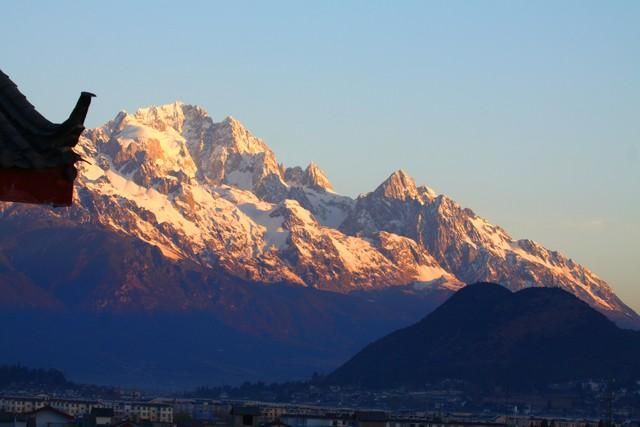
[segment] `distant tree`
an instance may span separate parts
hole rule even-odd
[[[7,387],[11,386],[18,387],[22,387],[32,385],[37,385],[45,387],[67,387],[73,384],[67,380],[62,372],[54,369],[32,369],[24,367],[18,363],[13,365],[0,365],[0,387]]]

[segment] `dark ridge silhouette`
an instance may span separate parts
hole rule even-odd
[[[394,332],[367,346],[350,360],[328,376],[329,383],[376,388],[404,386],[415,387],[449,378],[462,380],[482,386],[499,386],[511,389],[529,389],[543,387],[549,384],[592,378],[626,381],[640,378],[640,332],[620,329],[603,315],[569,293],[557,288],[530,288],[513,293],[498,284],[478,283],[461,289],[442,305],[415,325]]]

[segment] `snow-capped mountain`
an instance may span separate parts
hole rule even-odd
[[[426,282],[453,289],[463,284],[438,264],[423,248],[405,237],[382,231],[366,238],[347,235],[338,229],[353,207],[353,199],[333,193],[330,182],[322,170],[313,162],[304,169],[297,167],[286,168],[278,164],[274,154],[264,142],[254,136],[235,119],[228,118],[216,123],[199,107],[176,103],[162,106],[141,109],[133,114],[121,113],[103,127],[86,132],[76,149],[85,161],[80,167],[76,206],[59,214],[84,222],[98,223],[158,247],[168,259],[193,261],[207,268],[221,268],[240,278],[265,283],[285,282],[340,292]]]
[[[503,229],[490,223],[444,195],[438,195],[428,187],[417,187],[412,178],[401,170],[393,174],[373,192],[358,198],[349,216],[340,227],[346,233],[363,237],[375,235],[382,230],[409,238],[417,242],[429,252],[441,266],[465,283],[484,281],[500,283],[515,291],[524,288],[536,286],[559,287],[570,292],[604,313],[626,325],[625,319],[636,320],[638,315],[618,298],[608,284],[592,272],[557,252],[549,250],[531,240],[515,240]]]
[[[475,281],[497,281],[512,289],[534,286],[555,286],[564,288],[623,324],[638,321],[637,315],[619,300],[609,286],[593,273],[556,252],[550,251],[530,240],[513,240],[507,233],[428,187],[418,187],[404,171],[395,172],[373,192],[353,199],[335,193],[329,179],[317,165],[284,167],[265,143],[250,133],[238,120],[229,117],[217,123],[200,107],[177,103],[141,109],[133,114],[122,112],[104,126],[86,131],[76,149],[85,161],[80,166],[76,198],[73,208],[53,211],[5,204],[0,209],[0,215],[33,215],[72,220],[78,224],[93,224],[157,247],[167,260],[193,263],[205,269],[219,269],[238,278],[263,283],[289,283],[343,293],[410,285],[417,289],[456,289]],[[101,307],[117,304],[117,299],[102,295]]]

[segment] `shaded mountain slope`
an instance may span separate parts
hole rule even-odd
[[[414,321],[448,297],[446,291],[427,293],[406,286],[347,295],[282,283],[267,285],[241,280],[222,271],[204,269],[195,263],[170,261],[154,246],[91,224],[82,226],[57,220],[25,224],[17,218],[0,222],[0,270],[2,289],[13,297],[0,300],[1,343],[0,358],[5,362],[19,362],[34,366],[62,368],[73,380],[98,383],[140,385],[168,388],[258,380],[272,381],[307,377],[315,371],[328,371],[371,339]],[[25,290],[20,294],[13,293],[15,288]]]
[[[468,286],[459,291],[441,306],[415,325],[397,331],[369,345],[329,376],[329,382],[372,387],[417,386],[449,378],[458,379],[486,386],[500,386],[513,389],[539,387],[552,383],[592,378],[599,379],[617,378],[622,381],[640,379],[640,333],[619,328],[604,316],[565,291],[555,288],[531,288],[514,293],[499,285],[482,283]]]

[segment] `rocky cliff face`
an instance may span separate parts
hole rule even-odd
[[[513,290],[539,286],[563,288],[624,325],[631,325],[638,316],[618,298],[608,284],[586,268],[557,252],[549,250],[531,240],[514,240],[505,230],[488,222],[444,195],[438,195],[428,187],[417,187],[411,178],[401,171],[397,171],[373,192],[358,198],[349,216],[341,226],[341,230],[351,235],[374,236],[382,230],[412,239],[426,249],[441,266],[465,283],[488,281],[500,283]]]
[[[324,172],[314,162],[304,168],[282,166],[267,145],[231,116],[217,123],[202,108],[178,103],[141,109],[133,114],[122,112],[104,126],[84,132],[77,151],[87,161],[81,165],[74,207],[54,210],[6,204],[0,205],[2,219],[28,218],[81,226],[94,226],[153,247],[169,262],[189,262],[201,268],[220,271],[238,279],[264,283],[285,283],[343,293],[407,285],[419,289],[455,290],[473,281],[496,281],[514,290],[538,285],[564,288],[622,324],[632,325],[639,317],[616,297],[610,287],[593,273],[569,259],[528,240],[513,240],[505,231],[425,186],[418,186],[404,171],[395,172],[373,192],[354,199],[336,194]],[[117,293],[127,283],[114,283],[112,304],[117,305]],[[1,280],[19,280],[5,273]]]

